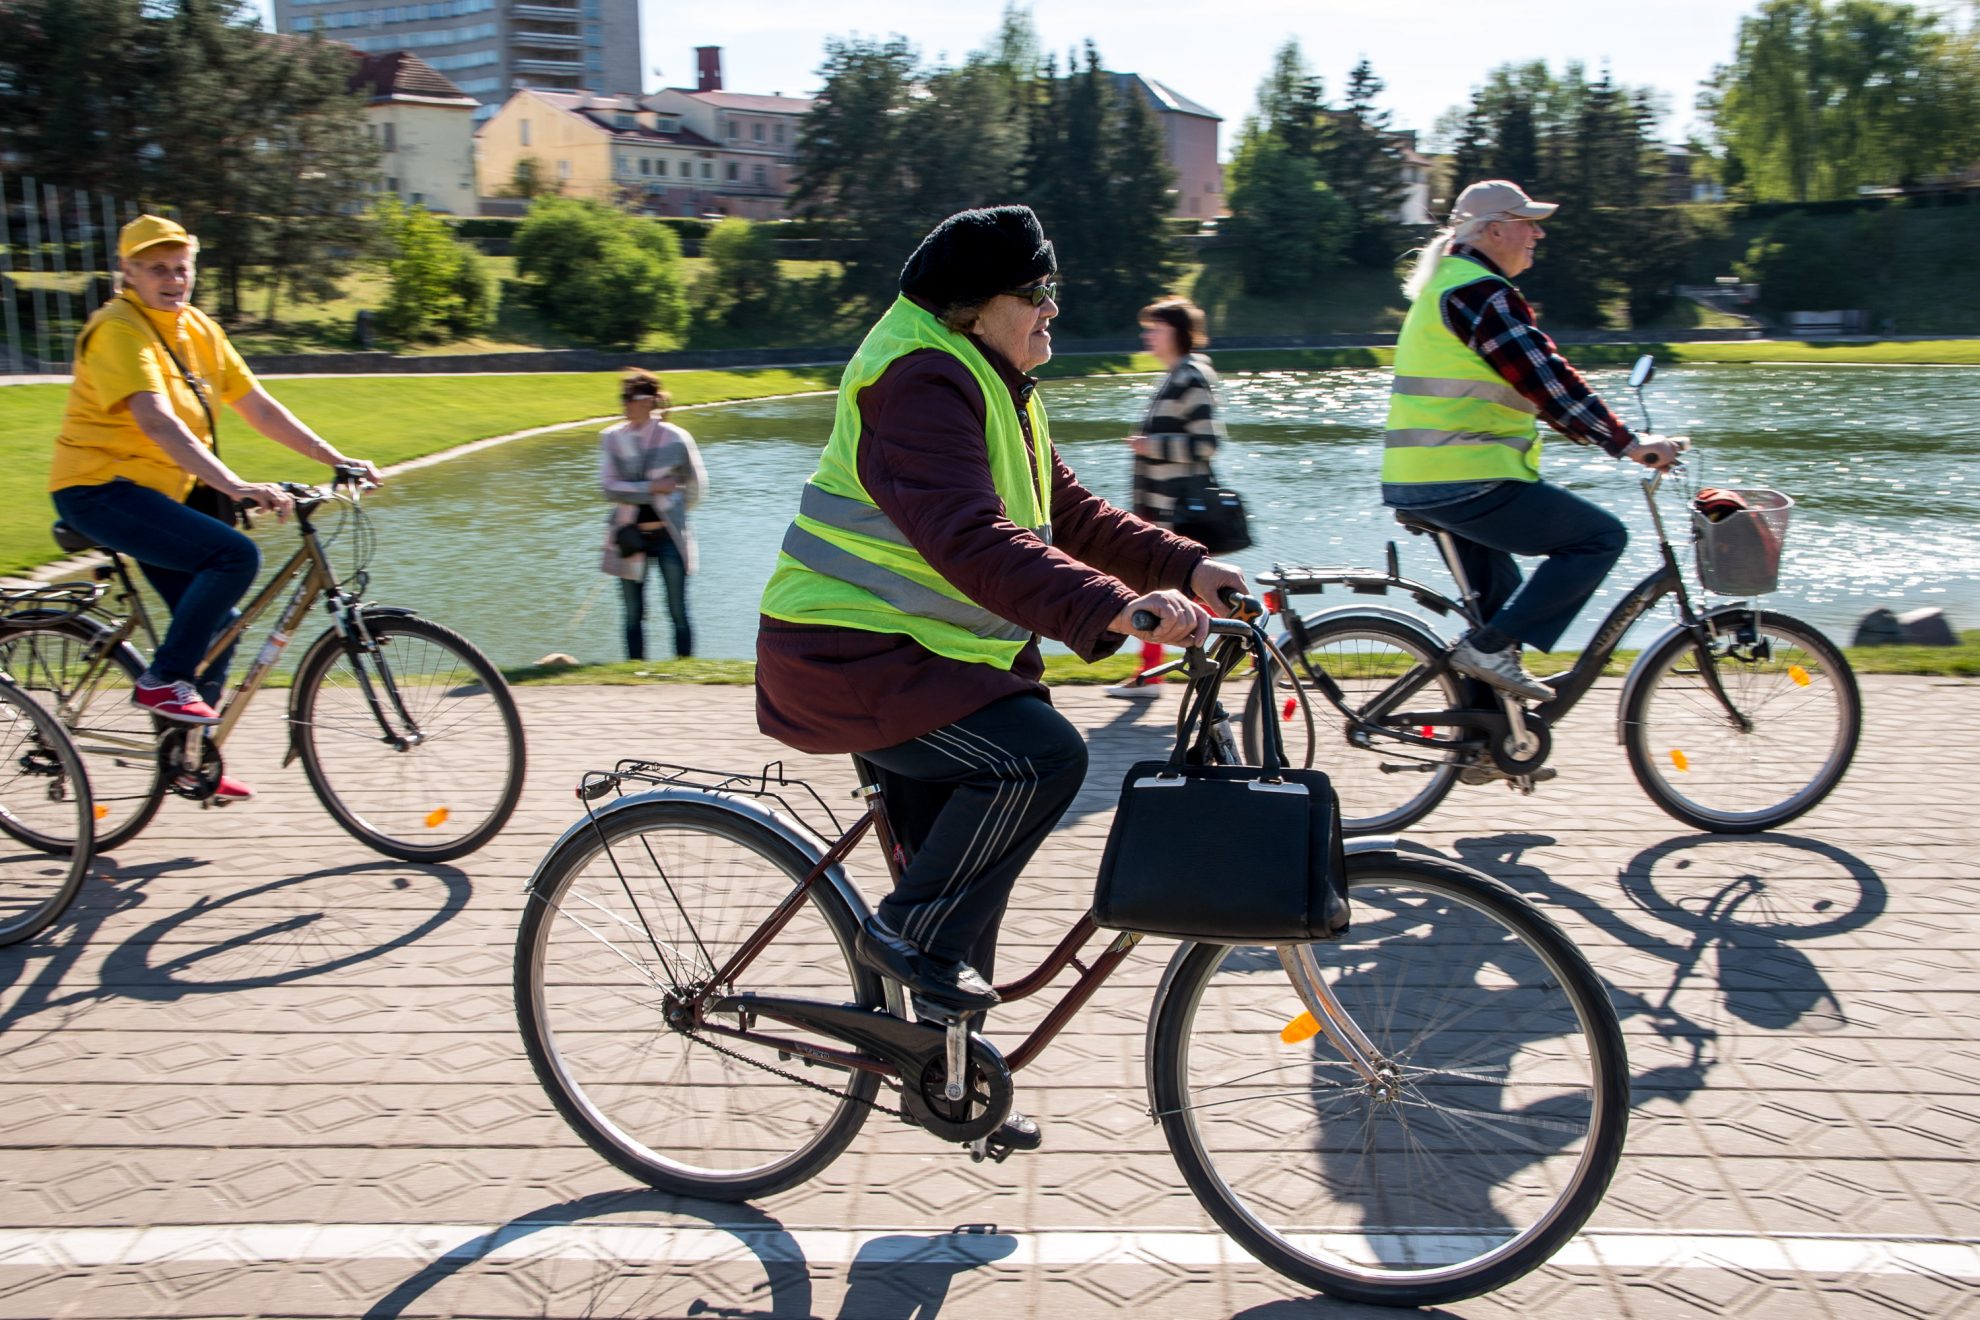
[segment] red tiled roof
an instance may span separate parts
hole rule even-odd
[[[359,62],[350,80],[351,90],[367,92],[375,101],[404,96],[461,101],[467,104],[479,104],[445,76],[417,56],[402,50],[367,55],[352,51]]]
[[[812,108],[813,99],[719,91],[704,92],[683,88],[668,89],[721,108],[740,111],[766,113],[805,114]]]

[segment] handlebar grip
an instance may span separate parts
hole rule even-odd
[[[1245,622],[1250,622],[1262,617],[1266,612],[1262,601],[1255,597],[1246,595],[1230,587],[1219,588],[1218,594],[1220,602],[1230,613],[1233,617]]]
[[[1157,627],[1160,621],[1157,615],[1147,610],[1136,610],[1130,617],[1130,623],[1135,630],[1143,632],[1150,631]]]

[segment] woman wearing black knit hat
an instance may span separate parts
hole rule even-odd
[[[868,782],[879,782],[911,861],[856,941],[859,961],[908,986],[923,1012],[982,1012],[999,1001],[991,984],[997,928],[1016,877],[1071,803],[1085,776],[1084,740],[1047,699],[1038,637],[1054,638],[1088,661],[1113,653],[1131,636],[1180,646],[1202,641],[1220,588],[1245,589],[1239,570],[1087,492],[1053,448],[1032,371],[1051,357],[1050,321],[1059,313],[1056,253],[1029,207],[1002,206],[951,215],[924,239],[902,268],[901,295],[867,336],[842,377],[833,431],[787,532],[761,606],[757,682],[759,728],[803,752],[855,755]],[[1013,1113],[992,1142],[1018,1150],[1039,1144],[1037,1123]],[[1136,634],[1129,620],[1140,609],[1159,619],[1155,629]]]

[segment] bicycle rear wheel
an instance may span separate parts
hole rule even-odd
[[[298,670],[290,720],[306,774],[325,808],[351,834],[385,855],[424,862],[447,861],[473,852],[495,836],[513,813],[523,787],[525,756],[522,726],[514,700],[499,670],[465,638],[442,626],[411,615],[370,614],[365,621],[376,650],[355,649],[333,630],[315,643]]]
[[[1459,679],[1435,662],[1435,642],[1420,630],[1384,617],[1317,616],[1308,626],[1306,646],[1295,656],[1289,656],[1312,704],[1318,744],[1311,756],[1303,756],[1297,731],[1304,727],[1290,681],[1281,674],[1278,691],[1269,694],[1255,681],[1244,714],[1244,744],[1248,763],[1257,765],[1263,749],[1262,720],[1280,719],[1291,760],[1326,772],[1341,802],[1343,829],[1349,834],[1393,833],[1432,812],[1458,781],[1457,752],[1418,747],[1369,731],[1387,726],[1420,736],[1454,740],[1460,731],[1449,727],[1398,723],[1391,717],[1405,711],[1456,710],[1464,705]],[[1325,674],[1340,689],[1340,706],[1331,701],[1316,676]]]
[[[1579,1228],[1600,1201],[1620,1156],[1627,1120],[1629,1077],[1620,1028],[1601,982],[1562,932],[1510,888],[1462,867],[1397,855],[1360,855],[1348,859],[1354,925],[1338,943],[1270,948],[1188,944],[1176,955],[1157,1006],[1151,1072],[1156,1110],[1182,1172],[1205,1209],[1244,1249],[1289,1278],[1344,1299],[1413,1307],[1448,1302],[1500,1287],[1543,1263]],[[1325,1035],[1282,1037],[1303,1010],[1295,974],[1321,978],[1377,1050],[1378,1078],[1369,1081]]]
[[[82,759],[57,721],[13,684],[0,682],[0,929],[0,946],[29,939],[54,921],[77,894],[93,854],[94,810]]]
[[[529,894],[516,948],[515,993],[521,1034],[538,1077],[563,1117],[593,1149],[624,1172],[664,1191],[719,1200],[745,1200],[798,1184],[831,1162],[855,1136],[879,1087],[875,1075],[805,1065],[766,1046],[713,1035],[690,1035],[668,1017],[680,993],[703,986],[811,869],[812,861],[767,827],[726,809],[692,801],[649,799],[620,803],[565,839],[540,868]],[[790,922],[727,990],[882,1006],[882,984],[851,960],[857,920],[838,892],[824,882],[813,886]],[[767,1021],[760,1028],[786,1037],[804,1033]],[[796,1074],[840,1094],[826,1094],[780,1074]]]
[[[166,780],[158,749],[163,723],[130,703],[134,686],[145,665],[129,644],[118,645],[101,664],[94,661],[110,631],[91,619],[70,615],[27,616],[0,620],[0,668],[61,722],[83,757],[96,810],[95,851],[106,853],[128,843],[154,818],[166,795]]]
[[[1713,641],[1702,653],[1691,633],[1679,632],[1643,659],[1623,714],[1627,755],[1640,786],[1666,813],[1697,828],[1718,833],[1752,833],[1779,827],[1820,804],[1848,769],[1858,742],[1861,719],[1860,693],[1847,659],[1820,631],[1785,615],[1764,611],[1729,611],[1712,617]],[[1713,687],[1713,679],[1750,727],[1742,728]]]

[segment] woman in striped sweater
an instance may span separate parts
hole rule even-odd
[[[1166,373],[1148,407],[1140,432],[1127,438],[1133,452],[1132,511],[1136,516],[1172,531],[1177,501],[1211,474],[1211,459],[1225,434],[1216,409],[1215,390],[1218,382],[1208,357],[1199,351],[1209,345],[1204,312],[1189,300],[1169,297],[1143,309],[1140,319],[1144,347],[1164,366]],[[1160,682],[1143,682],[1141,675],[1163,662],[1164,649],[1159,643],[1143,642],[1138,675],[1104,690],[1110,696],[1122,698],[1150,697],[1160,692]]]

